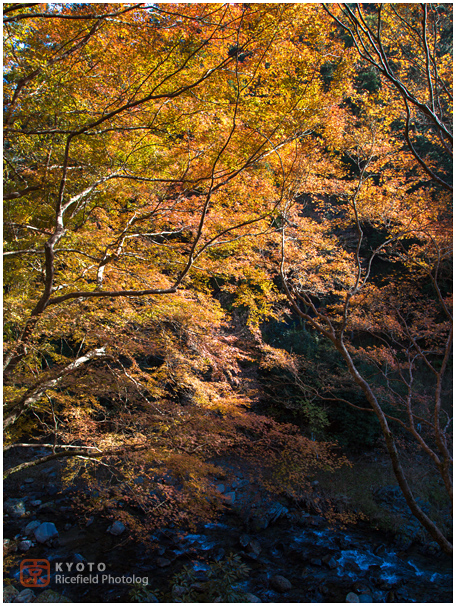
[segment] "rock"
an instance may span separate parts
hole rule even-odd
[[[31,500],[30,505],[34,507],[39,506],[42,504],[42,501],[38,499],[32,501]]]
[[[41,522],[37,520],[36,520],[29,522],[25,528],[25,532],[27,535],[30,534],[37,528],[41,525]]]
[[[257,531],[265,529],[280,518],[285,516],[288,514],[289,510],[278,501],[269,502],[258,508],[258,511],[254,512],[251,521],[253,529]]]
[[[174,585],[172,589],[172,596],[175,598],[179,598],[183,596],[186,592],[187,591],[186,588],[179,585]]]
[[[276,591],[281,592],[279,593],[284,593],[291,589],[292,585],[290,581],[281,575],[275,575],[271,578],[270,583],[271,587]]]
[[[159,567],[166,567],[170,565],[171,563],[171,561],[169,559],[160,557],[158,558],[157,558],[156,562]]]
[[[359,603],[360,599],[359,601],[359,596],[352,592],[351,592],[347,594],[345,601],[347,603]]]
[[[224,493],[225,491],[225,485],[223,484],[220,484],[216,485],[216,490],[221,493]]]
[[[107,532],[115,536],[118,536],[122,534],[126,529],[125,525],[120,521],[116,521],[109,527]]]
[[[40,603],[71,603],[70,599],[62,595],[51,589],[47,589],[39,595],[35,602]]]
[[[32,478],[27,478],[22,481],[27,484],[31,484],[34,483],[35,480]]]
[[[221,547],[219,548],[218,548],[214,556],[214,560],[217,561],[218,561],[222,560],[225,556],[225,550]]]
[[[254,540],[253,540],[248,543],[247,548],[246,548],[248,553],[253,554],[257,556],[261,553],[261,546],[258,541]]]
[[[34,533],[36,540],[40,543],[45,543],[49,540],[54,538],[58,536],[58,532],[54,524],[49,522],[46,522],[39,525],[41,526],[35,528]]]
[[[246,593],[244,596],[244,598],[245,602],[250,603],[262,603],[261,599],[254,595],[250,593]]]
[[[28,540],[22,540],[18,545],[18,550],[21,551],[26,551],[32,547],[33,545],[32,541]]]
[[[4,504],[4,509],[11,517],[15,518],[19,518],[24,516],[26,512],[25,504],[25,500],[20,498],[9,498]]]
[[[85,526],[88,527],[93,523],[95,518],[92,515],[86,522]]]
[[[330,569],[334,569],[337,568],[338,564],[336,560],[333,555],[329,554],[328,554],[322,558],[323,563],[329,567]]]
[[[239,539],[239,543],[240,543],[242,547],[247,547],[251,540],[250,536],[246,534],[242,534]]]
[[[16,597],[15,596],[14,603],[27,603],[34,602],[36,597],[34,592],[29,588],[22,590]]]
[[[367,594],[361,594],[359,597],[359,602],[362,603],[373,603],[373,599],[371,595],[366,593]]]
[[[136,600],[137,602],[142,603],[158,603],[159,601],[157,597],[152,592],[148,591],[141,593],[140,598]]]
[[[228,504],[232,504],[235,502],[236,498],[236,493],[233,491],[229,492],[228,492],[224,495]]]
[[[19,592],[16,588],[11,585],[7,586],[5,586],[3,590],[3,603],[10,603],[14,602],[15,599]]]
[[[88,561],[82,555],[78,553],[74,553],[72,557],[73,562],[77,564],[80,563],[80,564],[84,564]]]
[[[322,566],[322,560],[319,558],[312,558],[310,561],[311,564],[315,566]]]

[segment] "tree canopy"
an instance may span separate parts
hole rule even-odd
[[[418,506],[397,446],[398,435],[407,435],[427,455],[451,496],[451,409],[445,397],[451,365],[452,147],[452,5],[432,4],[18,4],[4,4],[4,353],[6,445],[13,448],[25,435],[53,441],[53,455],[71,458],[68,474],[96,476],[97,461],[119,461],[117,474],[130,485],[140,469],[159,474],[164,465],[181,479],[187,491],[163,484],[157,502],[167,503],[160,513],[177,519],[195,510],[205,516],[217,500],[206,498],[215,458],[235,451],[254,459],[268,453],[270,464],[264,481],[277,490],[306,490],[306,472],[313,466],[337,468],[345,460],[328,441],[314,442],[290,424],[281,424],[262,414],[257,379],[247,371],[256,362],[266,368],[287,368],[319,402],[343,400],[336,383],[349,380],[365,399],[363,408],[377,415],[398,482],[413,513],[446,551],[452,549],[443,532]],[[300,371],[298,357],[263,341],[262,326],[300,316],[307,330],[325,337],[339,357],[342,367],[315,385]],[[134,486],[137,502],[153,511],[146,487]]]

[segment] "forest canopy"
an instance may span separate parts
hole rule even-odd
[[[115,477],[131,485],[137,502],[149,508],[147,487],[133,486],[133,478],[144,469],[155,482],[166,467],[184,486],[160,486],[167,504],[150,524],[208,515],[218,504],[208,482],[218,456],[240,456],[268,463],[263,482],[297,497],[309,490],[310,468],[339,468],[346,460],[328,429],[327,408],[371,415],[383,439],[398,483],[413,514],[446,552],[452,549],[445,531],[418,506],[400,444],[419,449],[451,500],[452,202],[452,4],[195,4],[4,4],[4,423],[6,448],[23,443],[52,443],[52,456],[68,459],[68,477],[99,481],[100,463],[113,466]],[[293,350],[285,335],[298,332],[299,347]]]

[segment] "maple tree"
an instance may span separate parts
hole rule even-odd
[[[445,166],[441,156],[450,152],[451,135],[449,110],[451,81],[447,67],[448,55],[439,51],[439,44],[444,41],[436,8],[430,21],[426,6],[377,6],[345,5],[336,15],[327,9],[337,24],[350,34],[359,57],[377,68],[387,89],[352,96],[357,109],[351,120],[347,115],[339,136],[338,148],[350,161],[354,179],[332,189],[337,202],[325,200],[321,209],[329,215],[323,227],[342,235],[309,255],[309,244],[315,246],[315,232],[309,235],[309,221],[301,217],[295,199],[291,198],[282,228],[281,265],[282,281],[295,312],[329,340],[342,357],[353,380],[363,392],[369,406],[360,408],[377,416],[398,483],[413,514],[445,551],[452,553],[452,547],[444,534],[417,503],[397,446],[401,429],[408,433],[433,463],[452,502],[451,410],[444,393],[444,384],[451,370],[452,334],[451,294],[448,285],[452,248],[450,184],[440,176]],[[411,139],[412,106],[418,116],[419,128],[432,145],[439,147],[439,154],[422,159]],[[393,129],[393,119],[405,122],[404,138],[408,148],[408,155],[400,137]],[[380,261],[391,267],[385,277],[376,271]],[[410,78],[416,64],[424,70],[423,78]],[[328,384],[329,399],[341,399]],[[403,103],[402,108],[393,105],[398,91]],[[368,362],[369,372],[361,371],[363,362]],[[402,155],[398,158],[393,157],[399,148]],[[348,233],[353,241],[347,246]]]
[[[108,460],[113,477],[134,492],[136,504],[151,513],[154,525],[165,519],[193,519],[217,506],[208,477],[218,470],[209,460],[234,448],[242,454],[261,457],[278,442],[297,459],[294,471],[308,489],[307,468],[341,465],[327,444],[314,445],[289,426],[281,426],[245,410],[256,397],[247,380],[239,386],[239,361],[250,356],[243,346],[229,340],[226,314],[211,293],[211,280],[249,312],[249,326],[255,331],[263,318],[275,315],[279,296],[264,268],[251,265],[259,243],[266,241],[283,194],[277,150],[300,138],[324,113],[318,76],[321,59],[302,45],[298,66],[289,71],[289,58],[297,52],[296,42],[286,36],[297,25],[319,34],[315,15],[299,12],[296,6],[180,5],[85,5],[7,6],[5,16],[5,242],[5,429],[9,448],[22,444],[20,436],[38,429],[52,439],[52,454],[11,468],[7,474],[56,458],[69,457],[68,479],[85,473],[96,482]],[[296,491],[283,476],[270,469],[264,482]],[[180,482],[178,487],[160,481],[164,464]],[[133,483],[140,471],[148,473],[144,486]],[[158,485],[155,505],[150,495],[150,484]],[[105,485],[102,507],[110,507]],[[280,455],[272,458],[280,469]]]
[[[451,353],[448,272],[450,256],[450,184],[449,174],[451,62],[445,38],[450,9],[401,5],[199,4],[6,4],[4,12],[5,145],[4,212],[5,428],[8,448],[21,443],[21,436],[39,432],[53,442],[51,458],[69,457],[68,478],[85,476],[106,486],[97,506],[110,508],[110,481],[120,482],[155,522],[191,520],[196,511],[207,517],[219,504],[210,479],[221,471],[213,461],[234,451],[247,460],[263,461],[265,486],[298,497],[311,489],[306,478],[311,468],[337,467],[345,461],[330,445],[305,438],[292,425],[280,425],[258,412],[259,388],[244,367],[258,363],[265,369],[289,367],[305,392],[306,384],[297,359],[262,342],[261,322],[294,313],[333,344],[381,422],[399,483],[413,512],[446,550],[449,542],[417,506],[402,470],[390,422],[409,432],[434,463],[450,490],[450,412],[441,397]],[[360,360],[378,369],[379,379],[370,380],[359,373]],[[336,398],[329,383],[318,390],[320,400]],[[419,378],[425,367],[434,378],[434,391]],[[31,459],[8,473],[35,465]],[[388,269],[382,279],[379,262]]]

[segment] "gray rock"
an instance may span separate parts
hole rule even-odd
[[[221,493],[224,493],[225,491],[225,485],[223,484],[220,484],[216,485],[216,490]]]
[[[226,499],[227,503],[232,504],[235,502],[236,498],[236,493],[233,491],[229,492],[228,492],[224,495]]]
[[[36,597],[34,592],[29,588],[27,588],[22,591],[18,594],[14,600],[15,603],[27,603],[34,602]]]
[[[361,594],[359,597],[359,602],[362,603],[373,603],[373,599],[371,595],[366,593],[367,594]]]
[[[18,550],[21,551],[28,551],[33,545],[32,541],[28,540],[22,540],[18,545]]]
[[[279,593],[284,593],[291,589],[292,585],[290,581],[281,575],[275,575],[271,578],[270,583],[271,587],[276,591],[281,592]]]
[[[27,484],[31,484],[35,482],[36,481],[32,478],[27,478],[22,481]]]
[[[25,528],[25,532],[27,535],[32,533],[35,529],[39,527],[41,524],[42,523],[37,520],[33,520],[35,521],[31,521]]]
[[[247,547],[251,540],[250,536],[246,534],[242,534],[240,537],[239,541],[242,547]]]
[[[47,589],[40,594],[36,600],[36,602],[41,603],[71,603],[70,599],[62,595],[51,589]]]
[[[11,585],[7,586],[5,586],[3,590],[3,603],[10,603],[14,602],[15,599],[19,592],[16,588]]]
[[[358,595],[352,592],[351,592],[347,594],[345,601],[347,603],[359,603],[360,600],[359,599]]]
[[[248,603],[262,603],[261,599],[256,596],[255,595],[250,593],[246,593],[244,597],[245,597],[245,601]]]
[[[15,518],[19,518],[24,516],[26,512],[25,504],[25,500],[20,498],[9,498],[4,504],[4,509],[11,517]]]
[[[179,598],[183,596],[186,592],[188,590],[184,587],[179,585],[174,585],[172,589],[172,594],[174,598]]]
[[[257,556],[261,553],[261,546],[258,541],[254,540],[253,540],[248,543],[248,544],[246,548],[247,552],[251,554],[253,554]]]
[[[54,524],[49,522],[44,522],[39,527],[34,530],[34,534],[36,539],[39,543],[45,543],[49,540],[54,538],[58,536],[58,532]]]
[[[115,536],[118,536],[122,534],[126,529],[125,525],[120,521],[115,521],[108,529],[109,533]]]
[[[160,558],[157,558],[156,562],[159,567],[166,567],[170,565],[171,563],[172,562],[168,559],[163,557],[158,557]]]
[[[34,507],[39,506],[42,504],[42,501],[38,499],[36,500],[34,500],[30,502],[30,505]]]
[[[137,600],[138,602],[143,603],[159,603],[159,599],[152,592],[148,591],[146,591],[141,595],[139,600]]]

